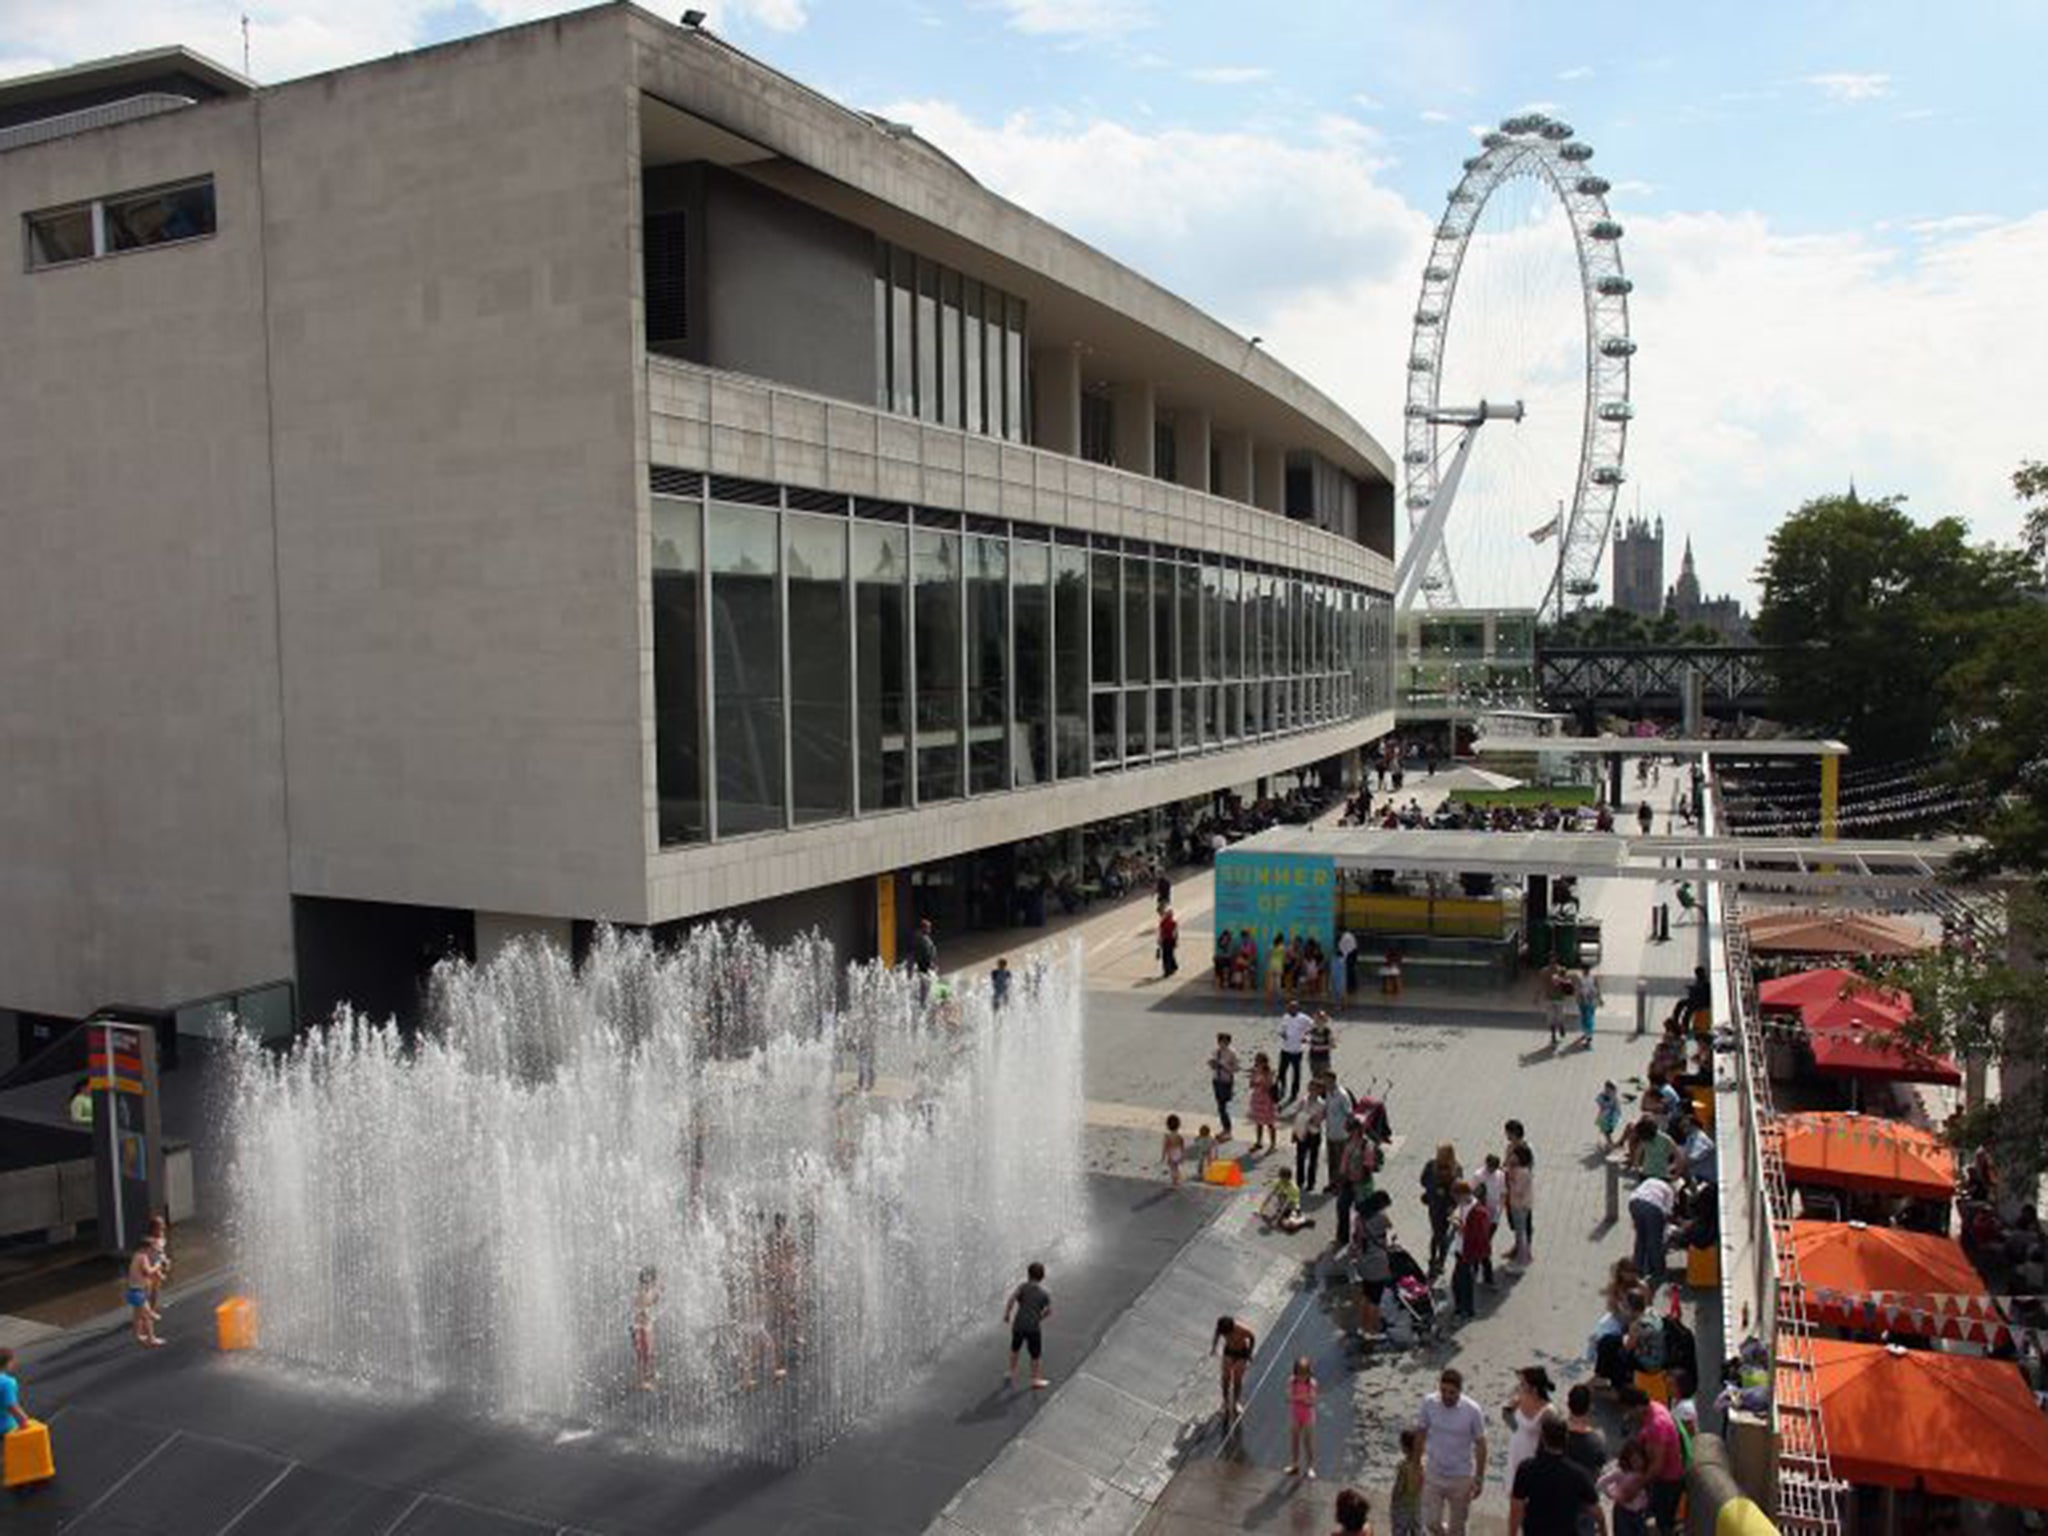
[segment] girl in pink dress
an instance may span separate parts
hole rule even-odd
[[[1254,1153],[1264,1148],[1277,1149],[1277,1103],[1273,1070],[1268,1055],[1262,1052],[1255,1055],[1250,1082],[1250,1116],[1255,1128]]]
[[[1314,1377],[1310,1358],[1304,1355],[1297,1358],[1288,1386],[1290,1425],[1290,1464],[1286,1470],[1289,1475],[1300,1474],[1306,1462],[1306,1478],[1316,1479],[1314,1439],[1315,1415],[1318,1387]]]

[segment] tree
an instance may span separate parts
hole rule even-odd
[[[1944,709],[1951,722],[1951,744],[1945,774],[1979,809],[1972,828],[1985,842],[1964,856],[1962,869],[1973,876],[2010,871],[2039,878],[2048,870],[2048,659],[2048,607],[2035,601],[2000,612],[1996,624],[1976,627],[1974,643],[1943,680]]]
[[[1772,662],[1777,712],[1798,728],[1843,739],[1859,761],[1887,762],[1926,754],[1940,738],[1945,720],[1941,684],[1995,620],[2019,603],[2032,575],[2018,551],[1969,544],[1967,525],[1953,516],[1922,527],[1902,511],[1902,497],[1863,500],[1853,493],[1811,500],[1779,524],[1759,573],[1762,601],[1755,627],[1758,642],[1783,650]]]
[[[2022,536],[2023,546],[2029,559],[2048,574],[2048,462],[2027,461],[2012,475],[2015,492],[2026,507]]]

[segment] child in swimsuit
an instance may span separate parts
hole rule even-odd
[[[1181,1182],[1181,1170],[1185,1152],[1185,1144],[1180,1129],[1181,1122],[1177,1114],[1169,1114],[1166,1119],[1166,1128],[1161,1151],[1161,1160],[1168,1172],[1173,1186],[1178,1187]]]
[[[1288,1387],[1290,1426],[1290,1464],[1286,1469],[1289,1476],[1301,1472],[1303,1461],[1307,1463],[1306,1477],[1316,1479],[1314,1437],[1315,1411],[1318,1391],[1310,1358],[1304,1355],[1297,1358]]]
[[[156,1334],[155,1325],[161,1316],[152,1301],[152,1288],[159,1283],[156,1247],[147,1238],[133,1253],[128,1267],[124,1301],[133,1311],[133,1335],[138,1343],[148,1348],[160,1347],[166,1342]]]
[[[653,1324],[654,1314],[663,1297],[656,1267],[649,1265],[641,1269],[633,1303],[629,1332],[637,1370],[637,1385],[641,1391],[653,1391],[656,1383],[654,1363]]]

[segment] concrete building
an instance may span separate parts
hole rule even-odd
[[[910,130],[836,104],[700,31],[611,5],[268,88],[174,48],[0,84],[0,193],[24,257],[1,265],[0,712],[8,769],[0,810],[0,1011],[64,1020],[111,1001],[184,1006],[200,1028],[224,996],[287,1027],[344,997],[405,1012],[431,959],[537,930],[580,945],[597,919],[651,926],[740,911],[775,929],[818,922],[856,951],[886,950],[912,911],[1007,921],[1014,887],[1086,852],[1074,832],[1338,759],[1391,725],[1392,463],[1357,421],[1251,344],[1153,283],[994,195]]]
[[[1633,516],[1614,534],[1612,544],[1612,606],[1646,618],[1655,618],[1663,612],[1665,586],[1663,576],[1663,520],[1660,515],[1654,522]]]

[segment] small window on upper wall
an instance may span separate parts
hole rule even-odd
[[[217,231],[214,179],[206,177],[173,185],[119,194],[83,204],[25,215],[29,267],[48,267],[209,236]]]

